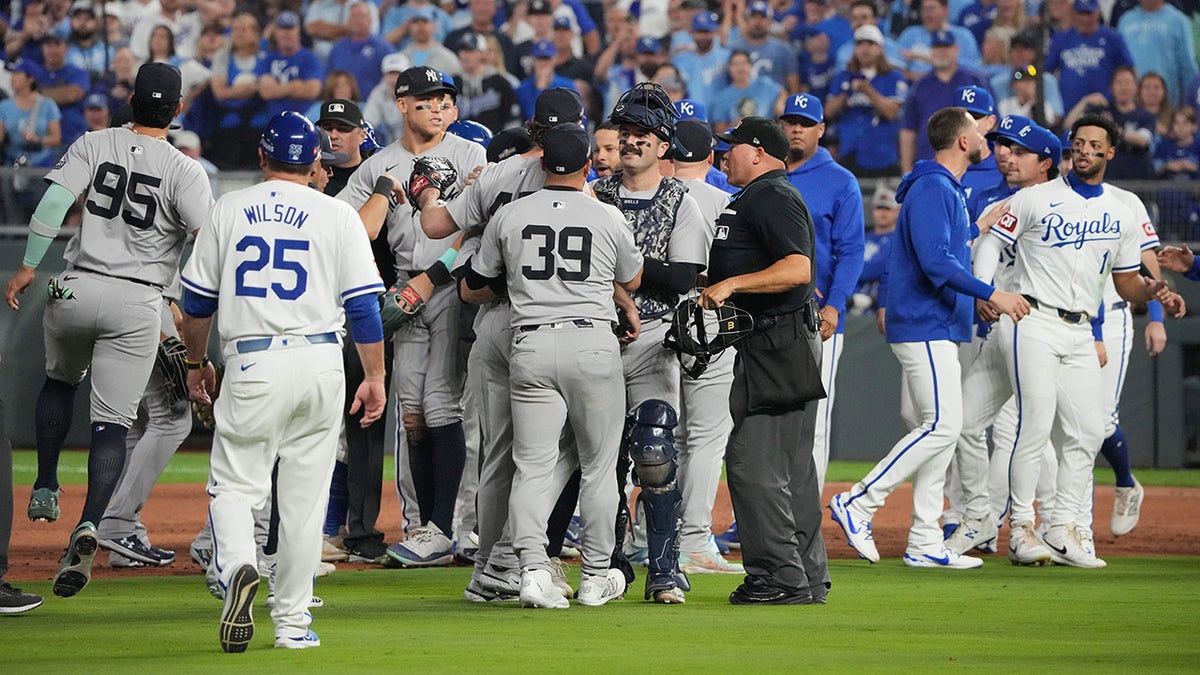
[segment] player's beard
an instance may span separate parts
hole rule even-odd
[[[1106,166],[1106,162],[1099,161],[1099,158],[1092,157],[1085,168],[1077,161],[1073,161],[1073,167],[1072,172],[1078,177],[1087,180],[1099,176],[1103,177]]]
[[[797,146],[789,146],[788,155],[788,164],[792,164],[801,162],[811,157],[812,153],[808,152],[805,148]]]
[[[982,148],[978,148],[968,154],[968,160],[971,165],[976,165],[982,163]]]

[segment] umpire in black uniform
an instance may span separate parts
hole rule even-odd
[[[789,141],[776,120],[751,116],[718,137],[732,146],[726,157],[730,184],[741,188],[718,220],[709,262],[708,285],[699,302],[708,309],[728,301],[754,315],[756,331],[739,343],[730,402],[734,426],[726,454],[727,479],[738,522],[746,579],[729,597],[732,604],[824,604],[829,582],[826,553],[820,529],[822,514],[812,451],[815,404],[805,409],[805,403],[825,396],[820,379],[819,313],[811,292],[816,278],[813,223],[801,195],[787,180],[785,170]]]

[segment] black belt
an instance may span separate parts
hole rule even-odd
[[[127,281],[152,288],[161,292],[166,288],[164,286],[141,279],[112,274],[77,265],[73,265],[72,270],[85,272],[91,274]]]
[[[569,328],[594,328],[598,323],[588,319],[581,319],[573,319],[550,323],[525,325],[517,327],[517,330],[521,332],[531,332],[544,329],[551,330]]]
[[[815,300],[810,300],[798,309],[783,314],[765,315],[758,315],[754,317],[754,331],[761,332],[768,330],[776,326],[798,321],[813,331],[819,330],[820,320],[820,310]]]
[[[253,338],[240,340],[235,343],[236,351],[241,354],[264,351],[272,347],[273,341],[277,338],[271,337]],[[301,339],[305,340],[310,344],[338,344],[338,339],[335,332],[301,336]],[[289,346],[289,338],[280,337],[280,346]]]
[[[1086,312],[1073,312],[1040,303],[1036,298],[1028,295],[1023,295],[1033,308],[1037,309],[1054,310],[1063,321],[1070,324],[1076,325],[1084,323],[1089,320],[1089,314]]]
[[[1129,306],[1129,302],[1122,300],[1111,304],[1108,309],[1112,311],[1122,310]]]

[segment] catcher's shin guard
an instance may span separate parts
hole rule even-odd
[[[641,497],[645,507],[647,525],[648,567],[646,598],[652,597],[655,592],[678,586],[686,589],[686,579],[678,573],[678,556],[676,542],[679,526],[679,511],[682,498],[676,479],[677,462],[673,431],[678,422],[676,410],[666,401],[651,399],[642,403],[630,413],[627,419],[625,442],[634,465],[638,481],[642,488]]]

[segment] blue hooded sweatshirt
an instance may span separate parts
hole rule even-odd
[[[971,275],[970,243],[977,233],[968,218],[965,195],[959,182],[948,169],[934,161],[919,161],[903,180],[895,196],[901,207],[888,266],[886,329],[888,343],[936,341],[970,342],[975,298],[988,299],[995,289]]]

